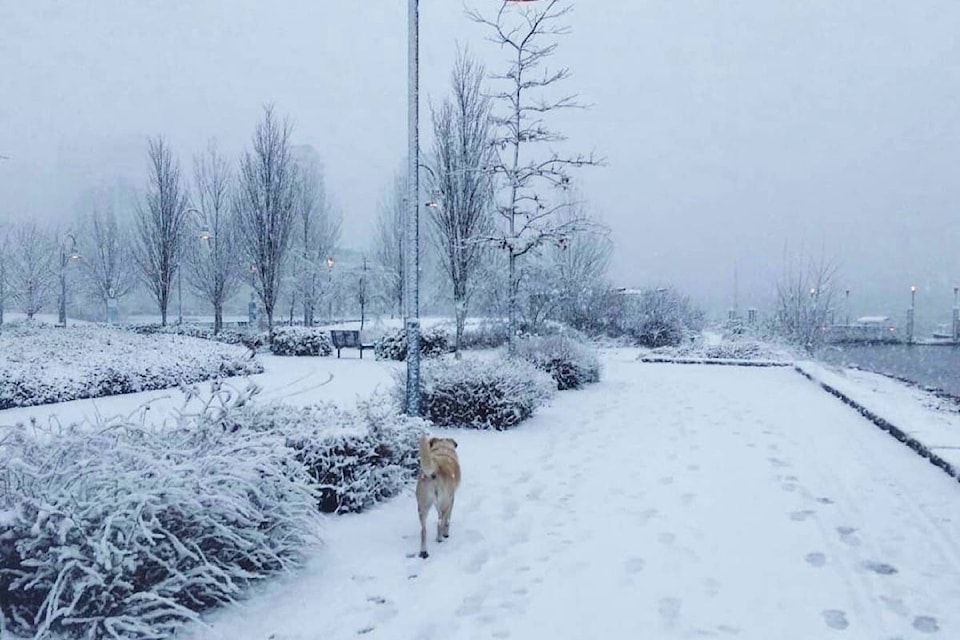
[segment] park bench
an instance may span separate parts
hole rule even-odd
[[[360,352],[360,359],[362,359],[363,349],[373,349],[375,345],[362,343],[359,330],[331,330],[330,333],[332,343],[337,352],[337,357],[340,358],[340,352],[342,348],[357,348]]]

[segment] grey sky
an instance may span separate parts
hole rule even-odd
[[[562,116],[572,147],[603,154],[609,166],[584,171],[584,194],[615,233],[615,280],[627,286],[674,283],[713,308],[724,308],[732,303],[734,264],[739,272],[741,305],[767,304],[786,242],[838,255],[857,312],[901,312],[915,281],[921,305],[938,305],[946,315],[960,274],[956,207],[960,197],[960,4],[952,0],[649,0],[578,0],[556,60],[574,71],[568,85],[595,108]],[[294,119],[297,142],[315,145],[323,158],[330,192],[343,211],[345,240],[354,246],[365,243],[379,198],[403,160],[406,137],[406,3],[400,0],[168,1],[5,1],[0,6],[0,151],[11,159],[0,161],[0,219],[54,219],[71,214],[80,190],[121,175],[140,184],[144,165],[145,135],[167,134],[185,166],[211,135],[232,155],[245,145],[266,101]],[[421,0],[423,121],[428,122],[427,100],[442,98],[457,40],[480,52],[492,71],[500,59],[457,0]],[[470,0],[471,6],[497,8],[495,0]]]

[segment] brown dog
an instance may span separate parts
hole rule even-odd
[[[437,542],[449,536],[450,517],[453,506],[455,494],[460,482],[461,474],[458,457],[456,452],[457,442],[451,438],[439,438],[422,436],[419,443],[420,469],[416,491],[418,510],[421,527],[421,539],[420,558],[427,558],[426,539],[426,521],[430,508],[435,505],[438,513]]]

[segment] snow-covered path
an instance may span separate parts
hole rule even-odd
[[[565,392],[516,431],[500,433],[455,431],[465,478],[453,513],[451,538],[439,546],[431,540],[429,560],[411,557],[418,545],[416,510],[411,492],[365,514],[329,518],[325,534],[326,545],[305,572],[270,582],[248,601],[211,615],[212,628],[193,628],[191,637],[210,639],[290,640],[363,638],[718,638],[960,638],[960,485],[792,370],[640,364],[617,352],[606,358],[605,381],[581,392]]]

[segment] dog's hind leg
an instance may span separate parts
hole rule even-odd
[[[450,519],[454,502],[454,496],[450,496],[449,500],[440,511],[438,537],[442,535],[443,538],[449,538]]]
[[[419,504],[418,508],[421,532],[420,533],[420,558],[428,558],[427,545],[426,541],[427,539],[426,522],[429,511],[430,505]]]

